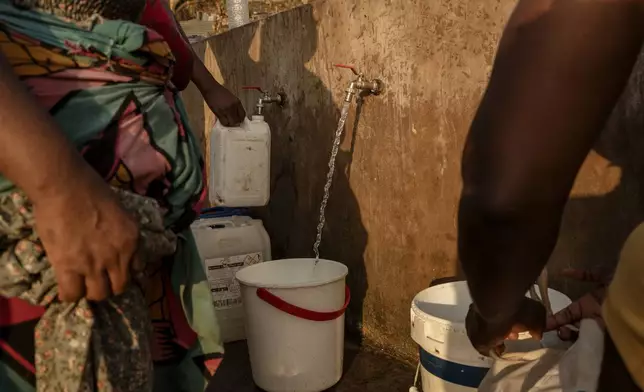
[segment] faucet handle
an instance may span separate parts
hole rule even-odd
[[[334,67],[340,68],[347,69],[351,70],[354,74],[354,75],[359,76],[360,74],[357,70],[355,66],[351,65],[339,64],[334,64]]]
[[[258,91],[263,94],[267,94],[266,93],[261,87],[257,86],[242,86],[242,90],[253,90]]]

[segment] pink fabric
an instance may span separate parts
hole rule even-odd
[[[222,362],[223,358],[219,358],[215,359],[205,360],[205,366],[206,368],[209,372],[211,376],[213,376]]]
[[[144,127],[144,116],[138,111],[134,102],[131,102],[123,114],[119,123],[119,133],[115,148],[117,156],[130,171],[134,181],[134,189],[136,193],[146,195],[149,184],[153,181],[161,177],[167,172],[171,170],[171,166],[163,154],[153,147],[148,134]]]
[[[192,49],[189,42],[185,40],[181,33],[174,17],[169,10],[169,6],[165,0],[148,0],[144,11],[139,23],[159,33],[165,40],[168,44],[176,60],[172,78],[173,83],[180,91],[185,89],[188,85],[191,79],[192,70],[194,61]]]
[[[174,344],[178,345],[187,350],[195,344],[198,338],[197,334],[192,330],[187,321],[181,304],[173,292],[169,277],[165,274],[160,275],[162,288],[168,308],[169,316],[166,320],[153,320],[154,337],[151,343],[152,357],[155,362],[161,362],[173,359],[175,353]],[[171,331],[174,333],[167,333]]]
[[[73,91],[103,86],[109,82],[127,82],[132,79],[125,76],[121,76],[111,72],[95,69],[69,69],[43,77],[34,77],[23,80],[33,94],[44,107],[49,110],[55,106],[64,96]]]
[[[44,313],[44,308],[32,305],[24,301],[17,298],[6,298],[0,296],[0,326],[17,324],[36,319],[39,319]]]

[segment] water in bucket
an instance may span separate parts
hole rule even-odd
[[[348,271],[346,266],[337,262],[321,259],[307,258],[269,261],[247,267],[239,271],[236,276],[240,283],[245,315],[247,338],[253,378],[257,386],[268,392],[317,392],[325,390],[336,384],[342,376],[344,347],[344,313],[351,298],[345,281]]]
[[[253,379],[259,387],[269,392],[318,392],[334,386],[342,376],[344,349],[344,315],[350,300],[350,292],[345,280],[349,269],[342,263],[320,259],[319,248],[325,221],[325,211],[335,170],[335,162],[351,102],[344,102],[333,142],[321,206],[314,249],[315,258],[279,260],[254,265],[239,271],[235,277],[240,282],[246,320],[246,329]]]
[[[268,392],[317,392],[325,390],[336,384],[342,376],[344,349],[344,324],[345,312],[350,300],[350,292],[346,282],[348,268],[342,263],[320,259],[319,248],[325,221],[325,213],[335,170],[335,163],[351,102],[345,102],[342,108],[332,147],[320,210],[316,239],[313,247],[315,258],[276,260],[250,266],[237,272],[236,277],[240,284],[245,315],[247,338],[253,376],[256,385]]]

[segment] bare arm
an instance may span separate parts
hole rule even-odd
[[[193,59],[193,67],[191,75],[191,80],[198,88],[208,106],[224,125],[229,126],[237,125],[241,123],[246,115],[244,108],[239,99],[217,81],[212,75],[205,65],[191,47]],[[175,23],[179,32],[186,42],[190,42],[176,17],[175,18]]]
[[[128,284],[130,267],[135,254],[139,235],[138,225],[123,209],[101,177],[87,164],[44,109],[34,99],[14,74],[6,60],[0,54],[0,90],[5,91],[0,96],[0,172],[24,191],[33,203],[37,230],[54,270],[58,284],[58,297],[64,301],[75,301],[83,297],[93,300],[102,300],[113,294],[121,294]]]
[[[611,112],[630,75],[644,38],[644,13],[638,0],[521,0],[511,19],[500,44],[491,79],[470,131],[463,156],[463,176],[464,186],[459,208],[459,254],[477,312],[486,320],[506,320],[517,312],[522,297],[546,263],[556,243],[563,210],[578,171]]]
[[[224,87],[219,83],[216,80],[208,70],[205,65],[191,47],[193,58],[193,67],[191,76],[191,80],[198,88],[203,96],[206,96]],[[189,42],[188,38],[175,15],[175,22],[178,30],[185,42]]]
[[[198,88],[203,95],[214,89],[221,88],[223,87],[212,76],[197,54],[192,49],[193,59],[193,68],[191,76],[191,80]],[[176,17],[172,11],[168,11],[173,15],[177,29],[185,41],[185,42],[189,42],[188,38]],[[166,4],[166,8],[170,6]]]
[[[246,115],[245,110],[240,100],[226,88],[217,82],[205,65],[193,51],[194,62],[193,63],[192,82],[197,86],[209,107],[221,122],[224,126],[233,126],[242,123]]]
[[[89,167],[60,130],[50,116],[34,99],[14,74],[4,57],[0,55],[0,90],[5,92],[0,95],[0,155],[0,172],[24,191],[35,204],[46,203],[58,194],[61,187],[83,182],[102,183],[100,177]]]
[[[205,97],[212,94],[215,94],[225,89],[212,75],[205,65],[193,50],[193,56],[194,60],[193,64],[192,81],[198,88],[203,96]],[[210,108],[214,111],[214,108]]]

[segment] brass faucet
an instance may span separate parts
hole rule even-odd
[[[279,106],[283,106],[286,104],[287,100],[286,94],[283,92],[279,92],[273,95],[268,91],[264,91],[261,87],[253,86],[245,86],[241,88],[244,90],[253,90],[258,91],[263,95],[258,99],[258,103],[256,105],[256,115],[262,115],[263,108],[268,104],[275,103]]]
[[[384,83],[379,79],[373,79],[369,80],[352,65],[334,64],[335,67],[347,69],[351,70],[356,77],[356,79],[350,82],[350,86],[346,89],[345,102],[351,102],[355,94],[360,98],[365,95],[380,95],[384,88]]]

